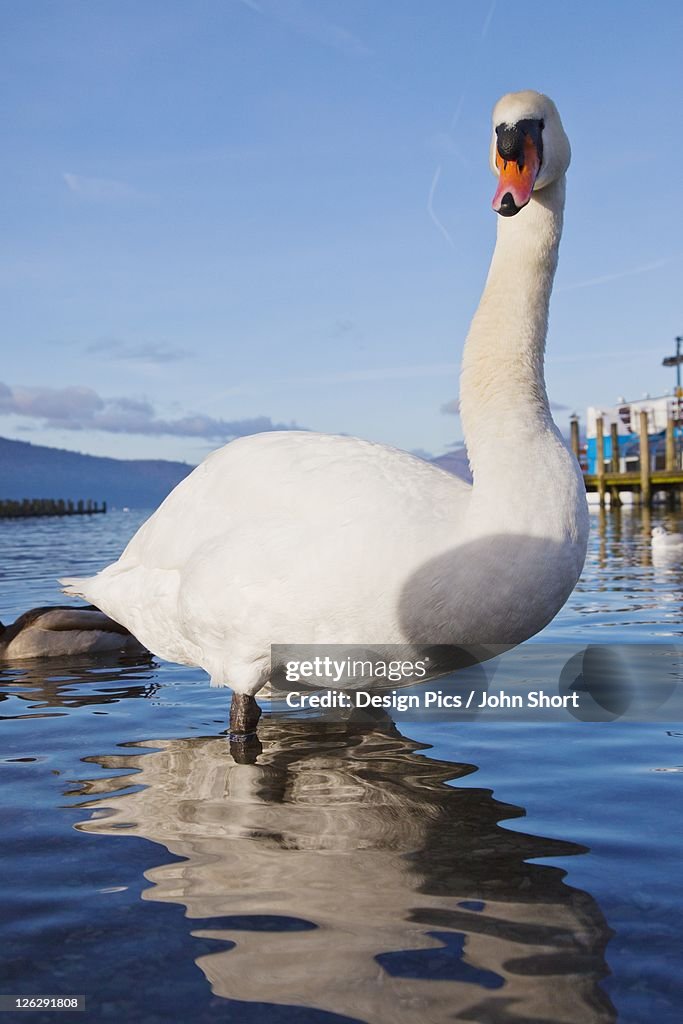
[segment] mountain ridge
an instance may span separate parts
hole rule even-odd
[[[71,450],[56,448],[0,437],[0,499],[16,500],[42,498],[107,501],[108,505],[144,508],[156,507],[167,495],[195,467],[187,463],[164,460],[133,460],[82,454]]]
[[[106,501],[110,507],[156,508],[171,490],[196,467],[188,463],[157,459],[121,459],[83,454],[79,452],[0,437],[0,500],[14,500],[48,498],[57,499]],[[429,460],[436,465],[465,479],[471,479],[464,448]]]

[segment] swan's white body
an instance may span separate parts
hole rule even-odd
[[[665,528],[658,526],[652,530],[651,542],[653,555],[655,559],[661,562],[675,562],[683,560],[683,535],[676,533],[668,533]]]
[[[463,360],[461,410],[474,478],[473,487],[403,451],[357,439],[300,432],[261,434],[234,441],[208,457],[168,498],[133,538],[119,560],[91,579],[66,581],[67,592],[82,595],[132,631],[142,643],[164,659],[203,666],[215,685],[228,685],[240,693],[255,694],[270,676],[270,644],[512,645],[529,638],[553,618],[575,586],[584,562],[588,528],[585,490],[579,468],[551,418],[543,377],[543,357],[549,302],[561,230],[566,162],[516,218],[499,218],[497,244],[486,287],[468,337]],[[497,116],[529,117],[529,107],[542,102],[549,136],[562,131],[553,103],[535,92],[508,96],[498,105]]]

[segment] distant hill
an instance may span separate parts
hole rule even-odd
[[[112,507],[156,508],[167,495],[194,467],[186,463],[161,460],[124,460],[86,455],[76,452],[32,444],[0,437],[0,499],[46,498],[105,501]]]
[[[123,460],[87,455],[72,451],[48,447],[0,437],[0,499],[44,498],[105,501],[112,507],[156,508],[167,495],[194,467],[187,463],[162,460]],[[466,480],[471,480],[465,449],[458,449],[431,460],[434,464]]]
[[[429,460],[439,467],[470,483],[472,482],[472,476],[469,465],[466,448],[461,447]]]

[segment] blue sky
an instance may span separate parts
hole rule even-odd
[[[441,409],[456,398],[463,340],[486,274],[495,235],[494,182],[487,163],[491,107],[502,92],[533,87],[554,97],[573,145],[565,230],[551,316],[547,365],[549,392],[562,428],[570,410],[669,389],[674,375],[660,364],[682,330],[681,125],[683,7],[677,2],[524,3],[396,0],[68,0],[0,2],[3,232],[0,268],[4,332],[0,385],[0,435],[99,454],[198,460],[231,436],[277,423],[359,435],[438,455],[461,436],[460,420]]]

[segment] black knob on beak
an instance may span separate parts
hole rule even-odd
[[[502,198],[500,205],[497,211],[502,216],[508,217],[516,215],[520,209],[516,204],[512,195],[510,192],[506,192]]]
[[[524,133],[516,123],[515,125],[499,125],[496,129],[498,154],[505,161],[512,161],[521,162],[523,158],[523,149]]]

